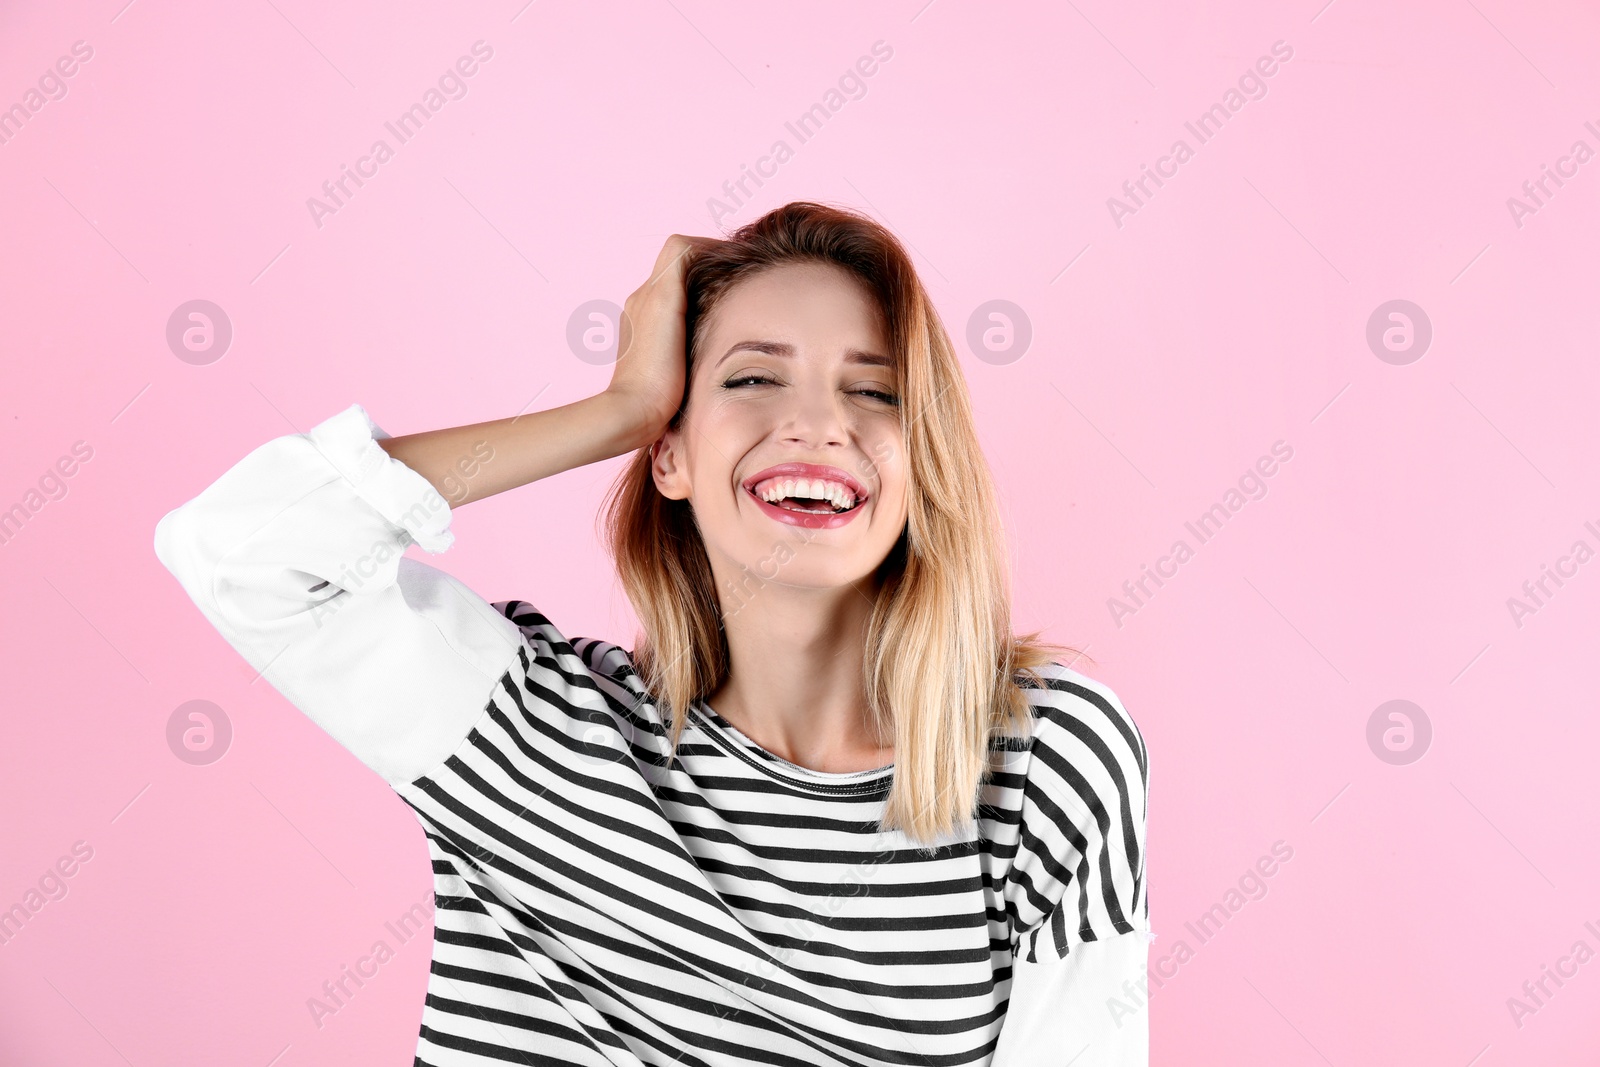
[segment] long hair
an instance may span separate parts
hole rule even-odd
[[[736,284],[779,264],[820,262],[840,266],[867,284],[882,312],[895,365],[904,450],[908,463],[908,519],[900,537],[878,569],[879,590],[865,634],[865,686],[870,728],[892,741],[896,761],[880,830],[900,830],[927,849],[935,839],[970,827],[990,770],[990,742],[998,733],[1028,735],[1032,716],[1018,676],[1042,686],[1039,668],[1076,651],[1011,631],[1009,568],[991,476],[978,441],[963,373],[948,335],[899,240],[876,222],[856,212],[812,202],[792,202],[744,225],[717,246],[696,252],[687,269],[687,383],[702,352],[707,318]],[[606,533],[623,586],[643,627],[632,655],[642,684],[658,703],[676,750],[689,705],[713,694],[728,677],[729,655],[713,573],[688,501],[665,498],[654,486],[649,448],[640,448],[610,489],[604,511]],[[682,404],[668,426],[682,425]]]

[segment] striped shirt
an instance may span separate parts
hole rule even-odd
[[[566,636],[528,601],[486,602],[449,575],[402,554],[411,542],[438,553],[451,545],[450,508],[424,478],[376,445],[384,434],[356,404],[309,431],[265,443],[156,527],[156,552],[223,636],[297,706],[391,785],[424,827],[435,880],[434,948],[415,1061],[420,1064],[684,1065],[694,1067],[995,1063],[1016,973],[1044,961],[1060,973],[1093,942],[1150,937],[1143,867],[1148,760],[1140,732],[1110,688],[1056,663],[1040,687],[1018,679],[1035,714],[1030,734],[997,738],[975,825],[923,849],[899,832],[876,830],[894,769],[819,773],[769,753],[701,701],[692,706],[675,756],[665,722],[626,650],[605,640]],[[1057,1046],[1043,1059],[1016,1062],[1065,1062],[1072,1053]]]

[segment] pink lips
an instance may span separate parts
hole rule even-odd
[[[744,480],[742,486],[762,511],[777,521],[806,528],[825,529],[841,527],[854,519],[862,510],[868,498],[865,488],[855,479],[841,469],[833,466],[804,463],[784,463],[767,468]],[[762,481],[777,477],[833,480],[846,485],[856,497],[858,504],[849,511],[833,514],[809,514],[788,510],[769,503],[755,494],[754,487]]]

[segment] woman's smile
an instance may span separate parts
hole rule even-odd
[[[779,522],[814,529],[830,529],[844,526],[864,510],[866,499],[859,500],[847,510],[838,511],[824,500],[808,501],[803,498],[787,498],[781,503],[771,503],[759,496],[747,486],[745,491],[757,505],[762,512]]]
[[[863,508],[869,497],[865,488],[844,470],[830,465],[790,462],[769,467],[745,479],[740,485],[756,502],[760,509],[776,521],[811,528],[836,528],[852,520]]]

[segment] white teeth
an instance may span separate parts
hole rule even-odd
[[[850,489],[842,484],[824,479],[805,479],[788,478],[768,480],[756,486],[757,496],[770,503],[793,497],[803,497],[826,500],[841,510],[847,510],[856,504],[856,497]]]

